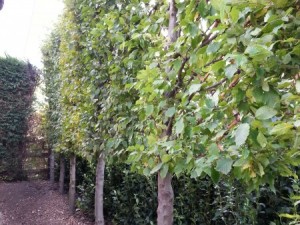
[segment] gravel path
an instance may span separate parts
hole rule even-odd
[[[89,225],[94,224],[85,219],[79,212],[77,215],[73,216],[69,213],[66,196],[62,196],[55,190],[51,186],[48,181],[37,181],[35,182],[0,183],[0,225]]]

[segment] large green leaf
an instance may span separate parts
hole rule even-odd
[[[217,161],[216,170],[226,175],[230,172],[232,167],[233,161],[231,158],[221,158]]]
[[[167,117],[171,117],[175,114],[176,110],[175,107],[172,107],[168,108],[168,109],[165,114]]]
[[[237,146],[239,146],[243,145],[246,141],[249,135],[250,129],[250,128],[249,124],[245,123],[244,124],[240,124],[236,130],[235,135],[235,142]]]
[[[206,51],[209,55],[210,54],[214,53],[218,51],[221,45],[219,42],[215,42],[211,43],[208,47]]]
[[[268,50],[265,46],[256,44],[252,45],[250,45],[246,48],[245,53],[246,54],[248,54],[253,60],[258,61],[262,61],[266,60],[266,58],[272,55],[273,55],[272,51]]]
[[[145,108],[146,117],[147,116],[149,116],[153,113],[154,107],[153,105],[147,105]]]
[[[190,87],[188,92],[190,93],[188,94],[192,94],[200,90],[201,86],[201,84],[192,84]]]
[[[220,172],[213,168],[211,168],[211,175],[210,175],[213,182],[216,184],[219,182],[220,178]]]
[[[277,111],[270,107],[266,106],[264,106],[260,107],[257,111],[256,110],[255,117],[260,120],[265,120],[269,119],[273,117],[277,114]]]

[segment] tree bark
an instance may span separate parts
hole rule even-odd
[[[173,223],[173,212],[174,194],[171,181],[172,181],[172,176],[169,172],[165,178],[162,178],[159,173],[158,176],[158,198],[157,219],[157,225],[172,225]]]
[[[0,0],[0,10],[2,10],[4,4],[4,0]]]
[[[65,159],[63,155],[61,155],[60,160],[60,169],[59,184],[59,190],[60,194],[63,194],[64,192],[64,188],[65,172]]]
[[[177,10],[175,0],[171,0],[170,2],[169,11],[169,21],[168,32],[169,42],[171,43],[175,42],[178,38],[178,31],[176,31],[177,21]]]
[[[76,158],[75,154],[71,154],[70,159],[70,175],[69,192],[69,206],[71,213],[75,213],[75,209],[76,191]]]
[[[104,178],[105,160],[105,156],[102,152],[99,156],[97,164],[96,175],[96,181],[95,200],[95,225],[104,225],[105,223],[104,219],[103,206],[103,198]]]
[[[49,171],[50,175],[50,181],[51,185],[54,185],[54,181],[55,167],[55,154],[53,150],[51,148],[50,153],[50,173]]]
[[[157,220],[157,225],[172,225],[173,223],[174,194],[172,184],[172,174],[167,173],[166,177],[162,178],[158,172],[158,197]],[[177,10],[175,0],[170,0],[169,11],[169,16],[168,39],[168,46],[177,40],[179,32],[176,31],[177,21]],[[165,131],[165,136],[169,137],[172,133],[172,127],[173,119],[168,120],[168,127]]]

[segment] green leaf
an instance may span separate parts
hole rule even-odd
[[[148,168],[144,168],[143,173],[145,176],[149,176],[150,174],[150,169]]]
[[[270,133],[273,135],[281,136],[286,134],[290,132],[289,131],[293,128],[293,125],[288,123],[281,123],[279,124],[274,127],[273,128]]]
[[[163,164],[164,163],[160,163],[158,164],[151,170],[150,174],[153,174],[160,170]]]
[[[268,57],[274,54],[264,46],[256,44],[252,45],[251,45],[246,48],[245,53],[247,54],[256,61],[261,61],[261,60],[265,61],[267,57]]]
[[[236,72],[237,70],[237,66],[236,64],[232,64],[225,68],[225,76],[230,79],[231,79]]]
[[[230,172],[232,167],[233,161],[231,158],[221,158],[217,161],[216,170],[226,175]]]
[[[231,18],[233,23],[237,23],[240,17],[240,11],[235,7],[233,7],[230,13]]]
[[[271,0],[277,8],[282,8],[287,6],[290,2],[290,0]]]
[[[167,117],[171,117],[175,114],[176,110],[175,107],[172,107],[168,108],[168,109],[165,113],[165,114]]]
[[[165,178],[168,172],[169,168],[168,164],[164,164],[161,170],[160,171],[160,176],[163,178]]]
[[[220,178],[220,173],[216,170],[213,168],[211,168],[211,178],[214,184],[217,184],[219,182]]]
[[[299,219],[300,217],[300,215],[295,215],[284,213],[280,214],[279,213],[279,217],[282,217],[290,219]]]
[[[258,143],[262,146],[260,147],[264,147],[262,148],[266,147],[267,143],[267,140],[264,135],[260,132],[259,133],[257,137],[257,139]]]
[[[286,54],[283,58],[282,61],[284,64],[288,64],[292,59],[291,55],[290,54]]]
[[[277,111],[270,107],[266,106],[264,106],[260,107],[257,111],[256,110],[255,117],[260,120],[265,120],[269,119],[273,117],[277,114]]]
[[[239,146],[243,145],[246,141],[249,135],[250,129],[250,127],[248,123],[246,123],[239,125],[240,126],[236,129],[235,136],[235,142],[237,146]]]
[[[296,89],[296,92],[299,93],[300,93],[300,80],[297,80],[295,85]]]
[[[149,116],[153,113],[154,107],[153,105],[147,105],[145,109],[146,116]]]
[[[298,120],[294,122],[294,126],[296,127],[300,127],[300,120]]]
[[[188,91],[189,95],[190,95],[200,90],[201,86],[201,84],[192,84],[189,89]]]
[[[166,154],[164,155],[163,155],[161,159],[163,163],[169,162],[171,160],[172,156],[173,155]]]
[[[214,42],[210,44],[209,44],[206,50],[207,54],[211,54],[217,52],[220,48],[221,44],[218,42]]]
[[[190,33],[191,37],[196,37],[198,34],[199,29],[198,25],[194,24],[195,23],[191,23],[189,24],[188,25],[188,32]]]
[[[184,120],[182,116],[175,124],[175,130],[176,134],[178,134],[182,133],[182,132],[184,129]]]
[[[178,176],[183,172],[186,166],[185,161],[186,160],[179,160],[176,164],[175,168],[174,169],[174,173]]]

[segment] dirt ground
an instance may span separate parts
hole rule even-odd
[[[10,183],[0,183],[0,225],[90,225],[94,223],[88,221],[79,211],[73,216],[69,213],[66,195],[61,195],[46,181],[40,181],[28,182],[22,181],[24,182]]]

